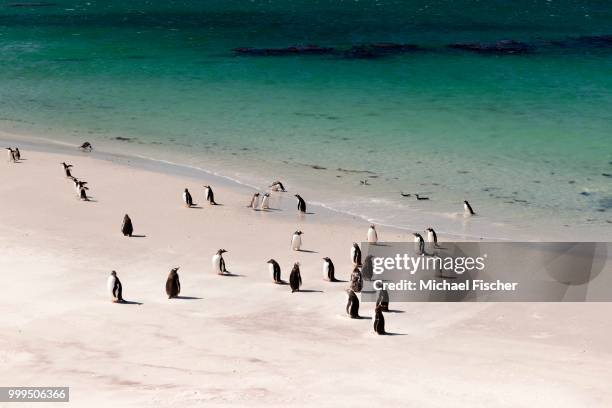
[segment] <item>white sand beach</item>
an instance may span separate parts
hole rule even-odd
[[[360,320],[349,319],[344,312],[346,282],[331,283],[322,280],[321,257],[330,256],[336,265],[336,277],[346,281],[352,269],[349,253],[352,242],[365,240],[368,222],[347,216],[326,214],[314,206],[306,216],[297,214],[291,185],[286,193],[272,193],[271,211],[254,211],[245,207],[253,190],[239,185],[219,184],[216,180],[162,172],[131,165],[129,159],[103,160],[75,150],[63,153],[22,150],[22,163],[0,162],[0,271],[2,278],[0,302],[0,384],[6,386],[70,386],[70,407],[326,406],[482,407],[612,407],[611,305],[607,303],[395,303],[385,316],[388,336],[377,336],[372,329],[372,304],[362,303]],[[280,263],[285,281],[295,261],[301,262],[303,292],[292,294],[288,286],[272,284],[266,261],[272,257]],[[91,202],[78,201],[72,182],[64,177],[61,161],[74,164],[73,175],[89,182]],[[110,270],[117,270],[127,304],[112,304],[105,289]],[[167,274],[178,265],[183,298],[168,299],[164,291]],[[219,248],[226,248],[227,269],[237,276],[213,275],[210,258]],[[379,227],[379,239],[389,241],[412,240],[410,232]],[[126,238],[119,231],[125,213],[132,217],[137,237]],[[291,234],[298,229],[303,230],[303,253],[290,250]],[[203,184],[212,184],[219,206],[210,206],[204,201]],[[201,208],[185,209],[180,196],[187,187]]]

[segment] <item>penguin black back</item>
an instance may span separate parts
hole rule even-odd
[[[292,290],[292,293],[298,291],[299,291],[300,287],[302,284],[301,274],[300,272],[299,263],[296,262],[290,274],[289,282]]]
[[[300,195],[296,194],[295,196],[298,200],[297,210],[301,212],[304,213],[306,212],[306,205],[305,201]]]
[[[133,233],[133,227],[132,222],[128,214],[125,214],[121,230],[124,236],[128,236],[131,237]]]
[[[171,270],[168,276],[166,284],[166,292],[169,298],[174,298],[178,296],[180,292],[180,283],[179,276],[177,272],[179,268],[177,267]]]
[[[346,290],[347,294],[347,299],[346,312],[352,319],[359,318],[359,308],[360,304],[359,300],[357,296],[353,290],[349,288]]]
[[[381,307],[380,306],[376,306],[375,310],[374,321],[374,330],[377,334],[382,335],[386,334],[385,328],[385,324],[384,315]]]

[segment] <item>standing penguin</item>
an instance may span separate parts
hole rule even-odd
[[[300,195],[296,194],[295,197],[297,198],[298,202],[297,207],[298,211],[302,213],[306,213],[306,204],[304,200]]]
[[[206,201],[208,201],[210,205],[217,205],[214,198],[214,193],[212,189],[209,185],[205,185],[204,184]]]
[[[360,248],[358,244],[354,242],[352,247],[351,248],[351,259],[353,263],[354,266],[361,266],[361,252]]]
[[[18,147],[17,146],[14,150],[14,156],[17,161],[21,160],[21,157],[20,152]]]
[[[425,243],[423,237],[418,233],[414,233],[415,251],[417,255],[421,255],[424,254],[425,250]]]
[[[389,295],[387,290],[386,289],[382,289],[378,291],[378,295],[376,303],[376,306],[380,306],[382,311],[385,312],[389,312]]]
[[[292,237],[291,248],[295,251],[299,251],[301,247],[302,243],[301,236],[303,234],[302,231],[297,230],[299,231],[295,231]]]
[[[224,275],[227,272],[225,264],[225,260],[223,258],[223,253],[228,252],[224,249],[219,249],[216,253],[212,258],[212,262],[213,272],[214,272],[220,275]]]
[[[192,197],[190,193],[187,188],[185,188],[183,194],[183,200],[185,204],[186,207],[191,207],[194,205]]]
[[[377,334],[382,335],[386,334],[385,327],[385,322],[382,307],[380,306],[376,306],[374,312],[374,319],[373,317],[374,322],[373,326],[374,330]]]
[[[435,245],[437,245],[438,241],[437,240],[437,235],[433,228],[430,227],[425,230],[427,233],[427,241],[428,243],[432,243]]]
[[[281,276],[281,270],[280,266],[277,261],[276,262],[273,258],[266,262],[269,264],[269,271],[273,280],[274,283],[282,283]]]
[[[373,276],[373,256],[368,254],[364,260],[361,272],[363,279],[368,280],[366,281],[371,281]]]
[[[117,276],[116,271],[112,270],[111,274],[107,280],[107,288],[113,303],[120,303],[124,302],[122,295],[122,284]]]
[[[256,210],[259,204],[259,199],[260,193],[256,192],[258,193],[254,193],[248,206],[247,207],[247,208],[251,208],[254,210]]]
[[[360,269],[356,266],[351,274],[350,281],[350,289],[357,293],[361,292],[361,291],[363,287],[363,281]]]
[[[329,282],[334,282],[336,281],[335,274],[335,269],[334,265],[332,261],[329,257],[324,257],[323,260],[323,264],[322,268],[324,280],[331,281]]]
[[[171,270],[168,276],[166,284],[166,292],[169,299],[174,298],[178,296],[180,292],[180,285],[179,276],[177,272],[180,267],[176,267]]]
[[[376,244],[378,240],[377,233],[375,227],[376,226],[372,224],[369,228],[367,233],[367,237],[368,243]]]
[[[133,227],[132,222],[128,214],[125,214],[122,225],[121,230],[124,236],[128,236],[131,237],[133,232]]]
[[[349,316],[353,319],[359,318],[359,307],[360,303],[356,293],[350,288],[346,290],[347,296],[347,300],[346,311]]]
[[[300,290],[300,286],[302,285],[301,272],[300,274],[299,262],[296,262],[293,267],[292,272],[291,270],[289,281],[292,292],[293,293]]]
[[[8,147],[7,146],[8,161],[11,162],[15,162],[16,160],[15,153],[12,148]]]
[[[261,205],[260,209],[263,210],[269,209],[269,203],[270,193],[265,193],[262,199]]]
[[[472,208],[470,204],[467,200],[464,200],[464,216],[468,217],[471,216],[475,215],[475,213]]]
[[[89,196],[88,198],[87,193],[86,191],[87,187],[80,187],[79,194],[79,198],[83,201],[89,201]]]

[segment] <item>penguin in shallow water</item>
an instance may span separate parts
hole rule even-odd
[[[269,203],[270,193],[265,193],[263,196],[260,209],[265,210],[269,209]]]
[[[301,247],[302,243],[301,236],[304,232],[297,230],[299,231],[295,231],[292,237],[291,248],[295,251],[299,251]]]
[[[419,255],[424,254],[425,248],[425,243],[423,237],[418,233],[414,233],[415,251],[417,255]]]
[[[371,255],[367,255],[364,260],[363,263],[361,270],[361,274],[364,280],[371,281],[373,276],[373,256]]]
[[[380,306],[382,311],[385,312],[389,312],[389,295],[387,290],[386,289],[382,289],[378,291],[377,301],[376,302],[376,306]]]
[[[214,198],[214,193],[210,185],[204,185],[205,190],[205,194],[206,200],[210,205],[217,205]]]
[[[178,296],[180,292],[180,283],[179,276],[177,272],[180,267],[176,267],[171,270],[168,276],[166,284],[166,292],[169,299],[174,298]]]
[[[300,286],[302,285],[302,280],[299,266],[299,262],[296,262],[294,265],[289,278],[289,282],[292,292],[293,293],[300,290]]]
[[[90,151],[92,150],[92,146],[90,142],[84,142],[79,148],[84,151]]]
[[[357,267],[356,266],[351,274],[350,281],[350,289],[357,293],[361,292],[361,291],[363,287],[363,280],[361,272],[359,268]]]
[[[269,187],[274,191],[286,192],[286,191],[283,185],[280,181],[274,181]]]
[[[254,193],[251,199],[250,203],[247,207],[247,208],[251,208],[254,210],[256,210],[259,204],[259,201],[260,193],[256,192],[258,193]]]
[[[475,213],[472,208],[470,204],[467,200],[464,200],[464,216],[468,216],[467,217],[475,215]]]
[[[219,249],[216,253],[212,258],[212,262],[213,272],[214,272],[220,275],[227,273],[224,257],[223,259],[223,253],[227,252],[229,252],[224,249]]]
[[[282,283],[281,276],[281,270],[280,266],[277,261],[276,262],[273,258],[266,262],[269,264],[269,271],[271,275],[272,279],[274,283]]]
[[[369,228],[367,233],[367,237],[368,243],[376,244],[378,240],[377,233],[375,227],[376,226],[372,224]]]
[[[438,241],[437,240],[437,235],[433,228],[430,227],[426,229],[427,235],[427,241],[428,243],[432,243],[435,245],[437,245]]]
[[[134,229],[133,230],[133,225],[131,219],[128,214],[125,214],[122,225],[121,230],[124,236],[128,236],[131,237]]]
[[[360,303],[357,294],[350,288],[346,290],[347,296],[346,312],[351,318],[355,319],[359,318],[359,307]]]
[[[191,207],[194,205],[192,197],[190,193],[187,188],[185,188],[183,194],[183,200],[185,204],[186,207]]]
[[[385,327],[385,321],[383,311],[381,306],[376,306],[374,311],[373,322],[374,320],[373,327],[376,334],[382,335],[386,334]]]
[[[332,261],[329,257],[324,257],[323,260],[322,271],[324,280],[331,281],[329,282],[334,282],[336,281],[335,274],[335,269],[334,265]]]
[[[107,288],[113,303],[120,303],[124,302],[122,295],[122,284],[117,276],[116,271],[112,270],[111,274],[107,280]]]
[[[296,194],[295,197],[297,198],[298,202],[297,207],[298,211],[302,213],[306,213],[306,204],[304,200],[300,195]]]
[[[360,248],[358,244],[354,242],[352,247],[351,248],[351,258],[353,265],[357,266],[361,266],[361,252]]]

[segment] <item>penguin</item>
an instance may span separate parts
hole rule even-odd
[[[354,266],[361,266],[361,251],[358,244],[354,242],[352,247],[351,250],[351,258]]]
[[[353,319],[359,319],[359,307],[360,303],[358,297],[355,292],[351,289],[346,289],[347,296],[346,313]]]
[[[260,194],[257,192],[258,193],[254,193],[250,202],[250,203],[247,207],[247,208],[251,208],[254,210],[256,210],[258,206],[259,202],[259,198]]]
[[[429,200],[429,197],[420,196],[419,194],[415,194],[416,199],[419,200]]]
[[[214,198],[214,193],[212,189],[209,185],[205,185],[204,184],[206,201],[208,201],[210,205],[217,205]]]
[[[20,152],[18,147],[17,146],[14,150],[14,156],[17,161],[21,160],[21,157]]]
[[[361,291],[363,287],[363,281],[360,269],[357,267],[355,267],[351,275],[350,281],[350,289],[357,293],[361,292]]]
[[[269,209],[269,203],[270,193],[265,193],[263,196],[260,209],[263,210]]]
[[[298,202],[297,207],[298,211],[302,213],[306,213],[306,204],[304,200],[300,195],[296,194],[295,197],[297,198]]]
[[[373,276],[373,256],[371,255],[367,255],[364,260],[363,265],[361,270],[361,274],[364,280],[371,281]]]
[[[380,306],[376,306],[374,312],[373,320],[374,322],[373,326],[374,330],[374,332],[380,335],[382,335],[386,334],[385,327],[385,322],[382,307]]]
[[[300,287],[302,284],[301,274],[300,273],[299,262],[296,262],[293,267],[292,272],[291,270],[289,281],[292,292],[293,293],[300,290]]]
[[[300,230],[294,232],[292,239],[291,246],[292,250],[297,251],[299,251],[301,247],[302,241],[301,239],[302,231],[298,231]]]
[[[425,230],[427,233],[427,241],[428,243],[432,243],[435,245],[437,245],[438,241],[437,240],[437,235],[433,228],[430,227]]]
[[[8,155],[8,161],[11,162],[16,162],[15,153],[12,148],[8,147],[6,148]]]
[[[75,188],[80,192],[81,188],[82,189],[88,190],[89,188],[85,185],[89,183],[88,182],[77,180],[79,179],[73,178],[73,180],[75,184]]]
[[[369,228],[367,233],[367,237],[368,243],[376,244],[378,240],[377,233],[375,227],[376,226],[372,224]]]
[[[116,271],[112,270],[111,274],[107,280],[107,288],[113,303],[120,303],[124,302],[122,295],[122,284],[117,276]]]
[[[190,193],[186,187],[184,190],[183,196],[183,200],[185,204],[186,207],[191,207],[194,205],[192,197]]]
[[[269,264],[269,270],[274,283],[282,283],[281,276],[281,269],[279,264],[273,258],[266,262]]]
[[[92,146],[90,142],[85,142],[80,146],[79,147],[80,149],[86,151],[90,151],[92,150]]]
[[[89,201],[89,199],[86,192],[86,188],[85,187],[81,187],[79,191],[79,198],[83,201]]]
[[[219,275],[223,275],[227,272],[225,264],[225,260],[223,258],[223,253],[228,252],[224,249],[219,249],[216,253],[212,258],[212,262],[213,272],[217,273]]]
[[[274,191],[286,192],[286,191],[283,185],[280,181],[274,181],[269,187]]]
[[[337,281],[335,277],[335,269],[334,265],[332,261],[329,257],[324,257],[323,260],[322,273],[323,271],[323,278],[328,281],[333,282]]]
[[[425,247],[425,243],[423,237],[418,233],[414,233],[415,251],[418,255],[424,254]]]
[[[471,206],[467,200],[464,200],[464,216],[468,217],[476,214],[473,210]]]
[[[68,178],[72,178],[70,167],[71,168],[73,167],[73,165],[67,164],[64,162],[62,162],[63,168],[65,172],[66,177]]]
[[[376,306],[380,306],[382,311],[385,312],[389,312],[389,295],[387,290],[386,289],[382,289],[378,291],[378,295],[376,303]]]
[[[174,298],[178,296],[180,292],[180,283],[179,276],[177,272],[180,267],[176,267],[171,270],[168,276],[166,284],[166,292],[169,299]]]
[[[131,219],[128,214],[125,214],[122,225],[121,230],[124,236],[128,236],[131,237],[133,232],[133,225]]]

